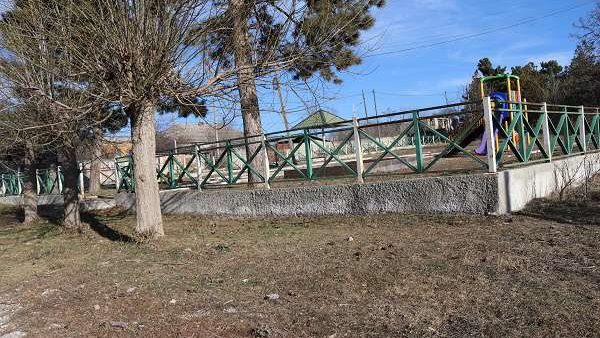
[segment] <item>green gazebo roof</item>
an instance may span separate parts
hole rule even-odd
[[[294,129],[309,129],[325,127],[338,124],[345,121],[345,120],[338,116],[322,109],[320,109],[310,114],[308,117],[307,117],[291,128]]]

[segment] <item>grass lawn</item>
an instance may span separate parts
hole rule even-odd
[[[522,214],[510,216],[417,216],[397,215],[264,219],[251,219],[199,216],[165,216],[165,238],[143,246],[132,242],[127,235],[133,232],[134,216],[117,210],[84,216],[89,226],[83,235],[64,233],[50,221],[24,227],[16,221],[13,208],[0,208],[0,301],[18,307],[6,327],[0,326],[0,335],[18,327],[30,337],[454,337],[600,337],[600,201],[567,203],[538,201]]]

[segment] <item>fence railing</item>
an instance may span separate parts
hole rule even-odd
[[[336,124],[308,129],[297,129],[185,146],[156,156],[157,181],[161,189],[191,188],[200,189],[242,186],[249,184],[269,186],[291,182],[346,178],[350,178],[360,182],[375,176],[433,173],[439,174],[480,171],[495,172],[500,168],[527,163],[550,161],[554,158],[600,151],[600,109],[596,108],[524,102],[496,101],[486,98],[481,101],[467,102],[342,121]],[[118,191],[135,191],[135,176],[132,156],[116,157],[113,167],[107,165],[104,181],[114,185]],[[38,194],[61,194],[63,178],[61,168],[38,170],[36,180]],[[0,176],[2,195],[17,195],[21,193],[24,175],[13,173]],[[89,165],[83,164],[80,168],[80,186],[82,190]]]
[[[190,187],[201,189],[215,187],[244,185],[249,183],[249,176],[252,176],[252,184],[266,185],[277,184],[285,181],[312,180],[352,177],[360,180],[385,173],[423,173],[440,167],[441,160],[460,153],[468,162],[461,159],[454,161],[453,167],[486,169],[488,163],[466,149],[460,144],[476,129],[481,127],[478,123],[467,127],[455,138],[447,136],[453,124],[471,114],[482,114],[481,102],[468,102],[345,121],[329,126],[284,131],[178,148],[170,153],[157,155],[157,179],[162,189]],[[118,190],[134,191],[133,161],[129,155],[116,159]]]

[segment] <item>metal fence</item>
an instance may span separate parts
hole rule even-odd
[[[254,179],[252,183],[267,186],[297,182],[328,179],[349,178],[362,182],[371,178],[398,175],[484,171],[495,172],[502,168],[522,164],[550,161],[554,158],[600,151],[600,109],[596,108],[493,100],[486,98],[481,101],[460,103],[343,121],[337,124],[308,129],[289,130],[182,147],[156,156],[157,181],[161,189],[191,188],[200,189],[243,186],[248,184],[250,174]],[[135,191],[134,167],[132,156],[116,157],[114,166],[107,166],[103,181],[116,187],[117,191]],[[36,180],[38,194],[58,194],[62,192],[62,172],[58,168],[38,170]],[[2,195],[17,195],[21,193],[24,175],[16,173],[0,175]],[[80,192],[83,190],[88,163],[80,166]],[[439,121],[444,121],[445,128],[438,128]]]

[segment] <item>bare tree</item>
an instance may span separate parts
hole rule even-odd
[[[9,50],[26,49],[24,41],[18,34],[33,38],[26,43],[36,46],[41,44],[45,48],[25,53],[15,52],[21,63],[41,73],[48,73],[50,78],[40,82],[33,76],[20,76],[13,72],[13,83],[21,88],[27,88],[30,100],[43,102],[55,112],[64,115],[61,122],[67,138],[62,140],[67,158],[74,156],[71,146],[80,143],[70,132],[78,130],[84,134],[113,116],[112,111],[122,111],[129,119],[132,133],[137,215],[136,232],[141,239],[164,235],[155,168],[155,112],[165,101],[173,101],[194,111],[201,103],[201,97],[227,88],[226,79],[232,71],[218,73],[209,77],[206,73],[201,50],[183,43],[192,25],[206,17],[210,9],[210,0],[167,1],[147,0],[101,0],[92,2],[72,0],[52,0],[41,3],[32,0],[19,2],[19,10],[28,10],[32,15],[6,25],[6,35],[12,35],[13,46],[7,46]],[[69,88],[68,95],[56,95],[56,84]],[[72,178],[66,171],[74,168],[66,166],[65,179]],[[51,24],[37,25],[42,18]],[[66,190],[65,199],[72,195]],[[46,34],[40,37],[38,31]]]

